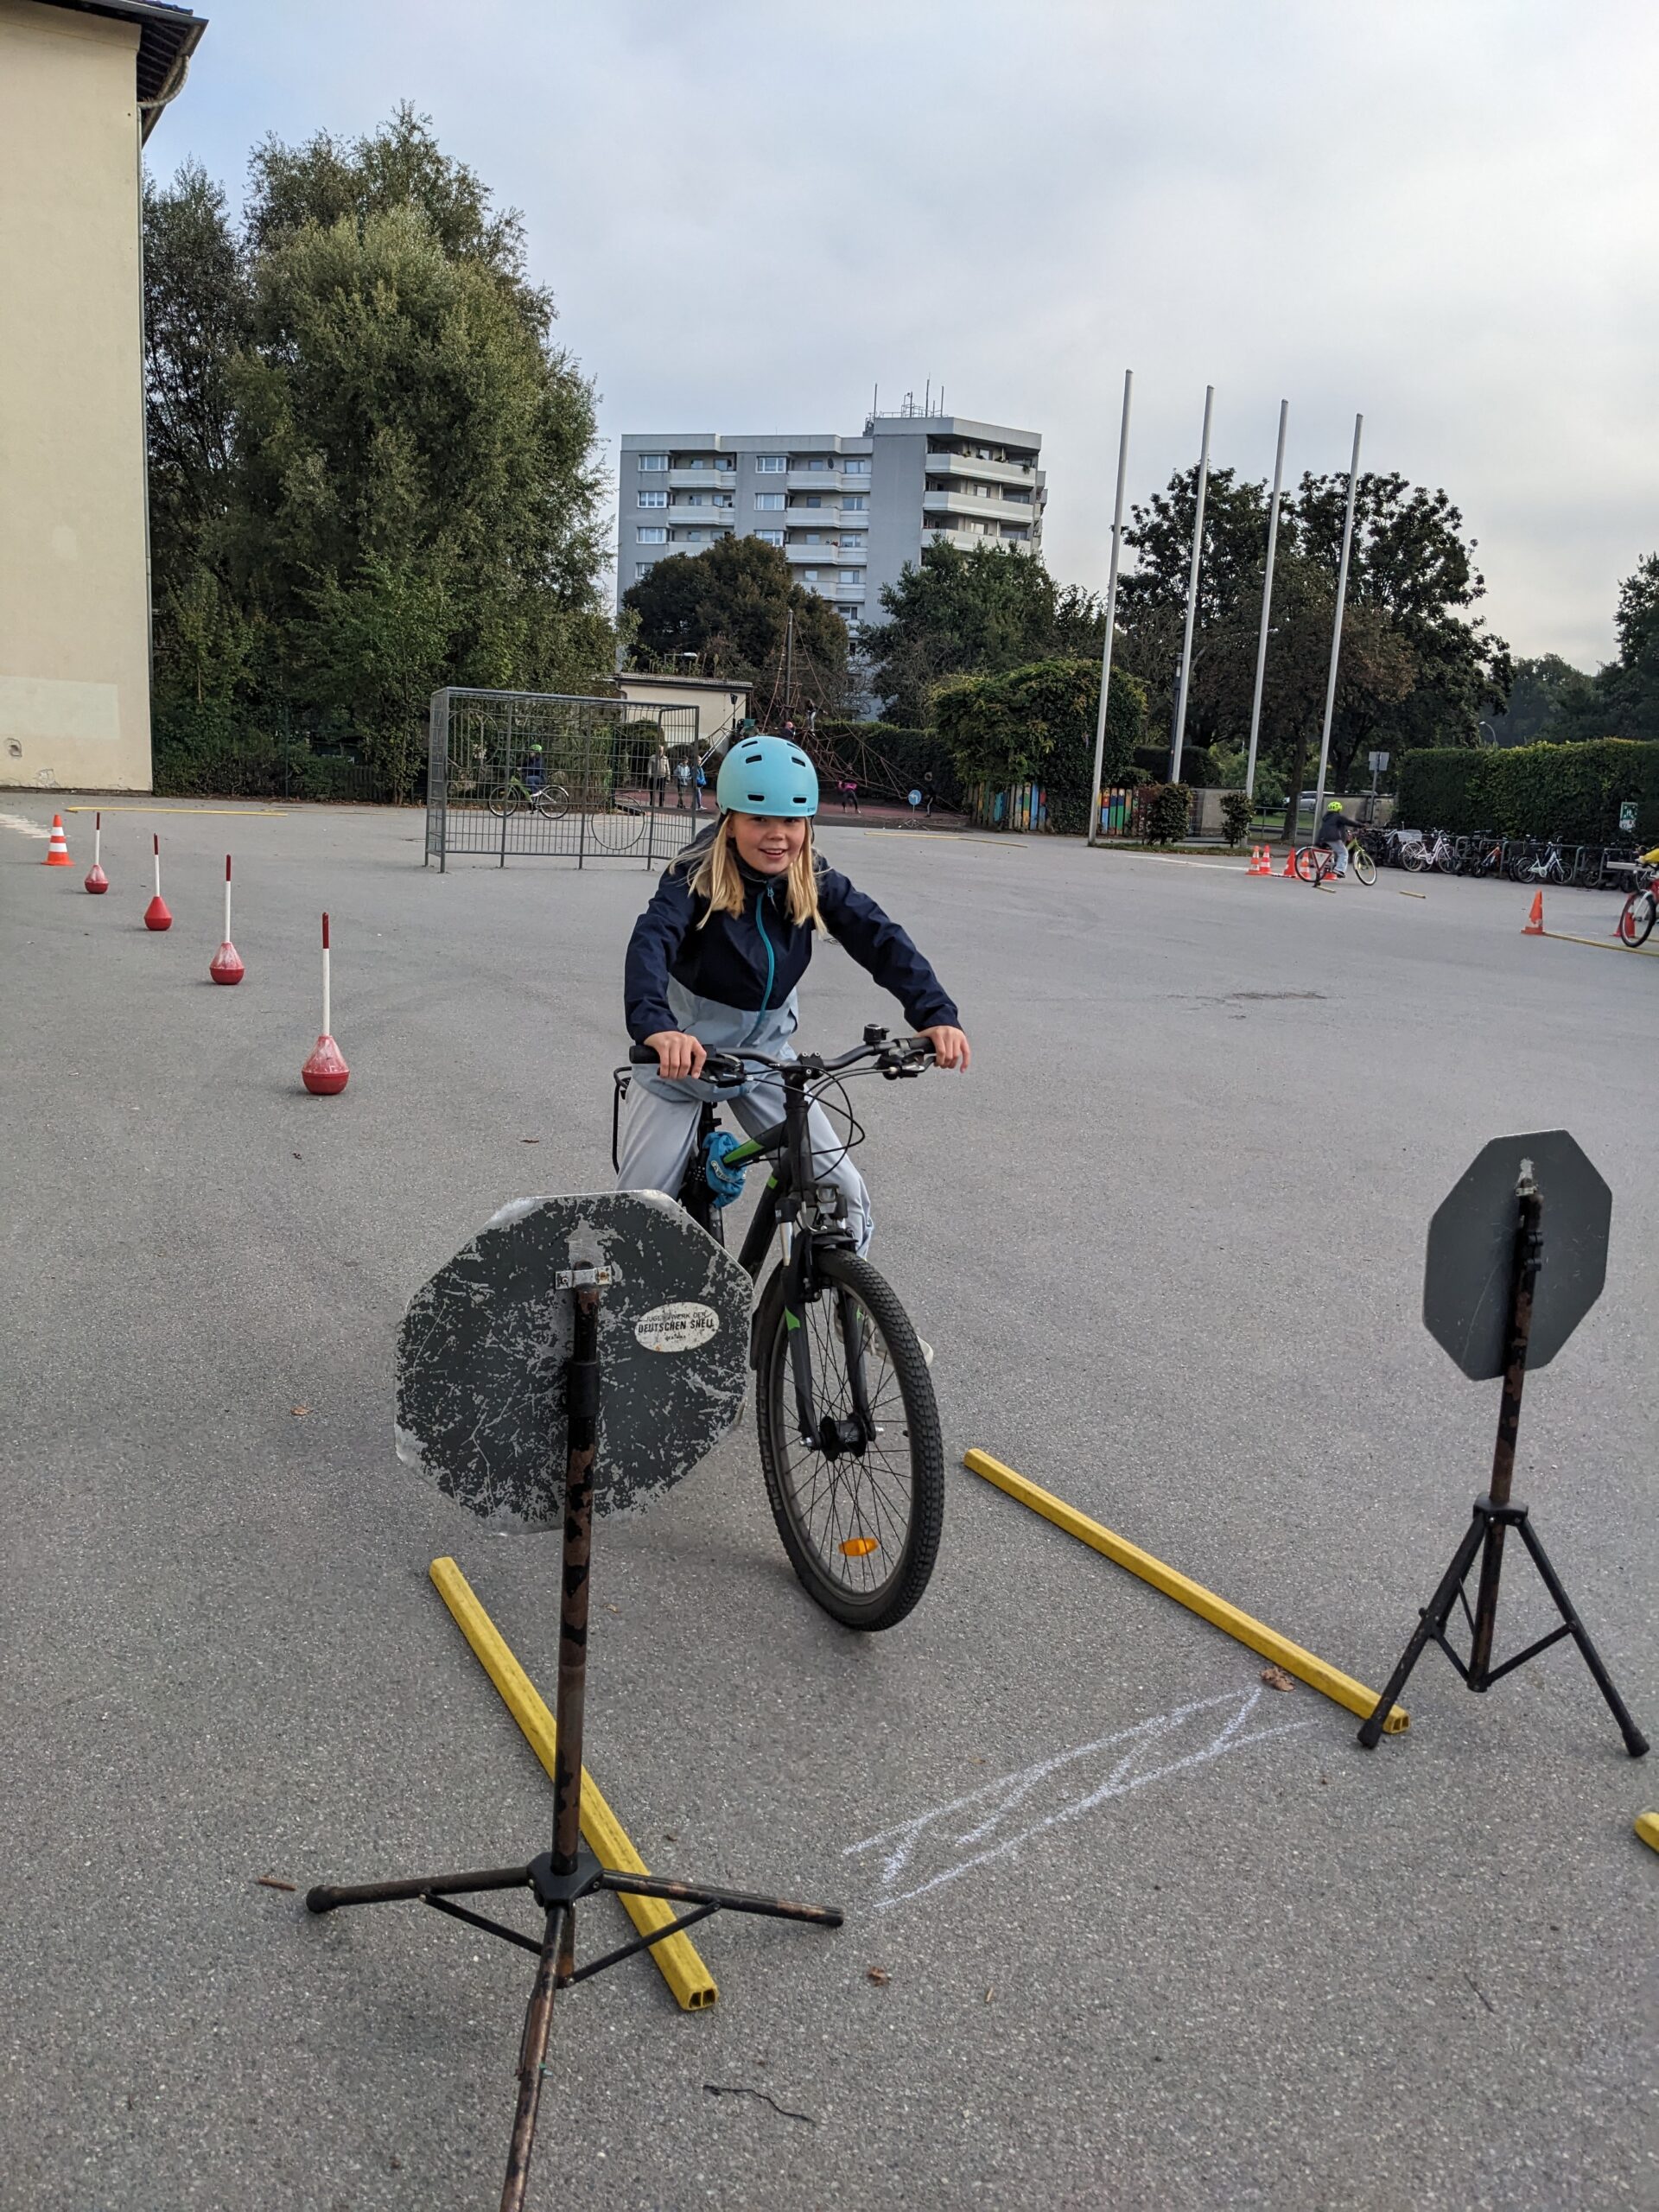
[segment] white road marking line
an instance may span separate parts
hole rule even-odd
[[[10,814],[0,813],[0,826],[44,842],[49,841],[50,834],[49,827],[44,827],[25,818]]]
[[[1230,1751],[1314,1726],[1313,1717],[1240,1733],[1263,1693],[1255,1686],[1195,1701],[1035,1764],[845,1848],[844,1856],[882,1850],[880,1880],[885,1891],[872,1908],[880,1912],[917,1897],[996,1859],[1011,1854],[1033,1836],[1061,1821],[1074,1820],[1109,1800],[1209,1762]],[[1103,1780],[1019,1829],[932,1873],[915,1885],[895,1891],[925,1838],[955,1849],[982,1843],[1051,1780],[1082,1761],[1123,1747]],[[1137,1772],[1136,1762],[1154,1745],[1168,1750],[1194,1716],[1215,1713],[1217,1708],[1228,1708],[1220,1726],[1195,1748]],[[958,1831],[954,1815],[980,1815]],[[927,1831],[946,1825],[950,1832],[927,1838]],[[1197,1733],[1203,1736],[1211,1724],[1203,1721]]]

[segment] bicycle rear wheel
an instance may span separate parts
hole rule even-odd
[[[1375,882],[1376,873],[1376,863],[1370,853],[1361,848],[1357,848],[1351,856],[1351,865],[1353,872],[1362,884],[1369,886]]]
[[[1402,856],[1403,865],[1406,870],[1414,874],[1422,874],[1429,866],[1429,857],[1427,849],[1421,841],[1414,841],[1404,845]]]
[[[802,1585],[824,1611],[847,1627],[872,1631],[893,1626],[914,1607],[927,1586],[937,1558],[944,1506],[943,1454],[937,1407],[920,1343],[893,1290],[868,1262],[849,1252],[831,1249],[817,1258],[823,1287],[798,1315],[788,1313],[783,1266],[775,1270],[762,1297],[757,1326],[757,1433],[768,1500],[784,1548]],[[804,1332],[811,1376],[813,1435],[802,1435],[791,1341]],[[874,1434],[868,1434],[858,1408],[861,1395]]]
[[[1322,871],[1316,848],[1300,848],[1294,853],[1294,867],[1298,877],[1305,882],[1317,883]]]
[[[521,802],[517,788],[508,790],[499,788],[486,796],[485,803],[487,811],[496,817],[510,817],[517,811]]]

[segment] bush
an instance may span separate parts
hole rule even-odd
[[[1079,836],[1086,831],[1091,810],[1094,747],[1100,694],[1099,668],[1092,660],[1052,659],[992,676],[959,677],[942,686],[935,697],[938,731],[950,747],[963,785],[1005,790],[1034,781],[1044,788],[1050,830]],[[1130,760],[1145,724],[1146,693],[1137,677],[1113,669],[1102,770],[1102,785],[1110,787]]]
[[[1240,790],[1227,790],[1222,800],[1222,811],[1224,838],[1230,847],[1237,847],[1248,829],[1254,812],[1253,802]]]
[[[1191,790],[1185,784],[1176,783],[1155,786],[1147,798],[1144,817],[1146,842],[1150,844],[1173,844],[1183,842],[1187,835],[1191,812]]]
[[[1494,830],[1508,837],[1557,837],[1566,842],[1605,844],[1633,838],[1644,846],[1659,837],[1659,744],[1608,739],[1577,744],[1538,744],[1521,747],[1423,749],[1407,753],[1402,766],[1395,820],[1415,828],[1439,827],[1455,836]],[[1637,801],[1635,832],[1619,831],[1619,804]]]

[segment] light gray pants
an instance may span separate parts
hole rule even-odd
[[[617,1187],[622,1191],[652,1190],[676,1198],[694,1145],[702,1093],[637,1071],[632,1081],[620,1146]],[[818,1181],[834,1185],[842,1194],[847,1224],[861,1255],[868,1250],[874,1228],[868,1191],[826,1114],[815,1105],[808,1121]],[[770,1074],[760,1077],[748,1091],[726,1098],[731,1111],[748,1135],[757,1135],[784,1119],[785,1100],[782,1081]]]

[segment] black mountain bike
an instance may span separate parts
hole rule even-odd
[[[861,1046],[833,1059],[810,1053],[787,1060],[747,1050],[709,1055],[701,1080],[734,1090],[763,1070],[776,1074],[784,1087],[785,1118],[753,1138],[734,1142],[713,1102],[704,1103],[694,1149],[677,1198],[708,1232],[723,1243],[721,1213],[747,1166],[764,1162],[769,1171],[738,1257],[756,1281],[777,1231],[783,1230],[783,1254],[761,1287],[751,1323],[758,1441],[770,1509],[794,1571],[813,1600],[845,1626],[873,1631],[894,1625],[913,1608],[925,1590],[938,1555],[944,1507],[943,1452],[938,1411],[924,1351],[895,1292],[855,1249],[838,1189],[818,1181],[809,1132],[809,1112],[824,1089],[852,1071],[902,1080],[920,1074],[933,1060],[931,1045],[868,1027]],[[617,1070],[613,1158],[620,1107],[629,1077]],[[654,1065],[654,1051],[638,1045],[629,1053],[633,1065]],[[849,1147],[863,1135],[849,1111]]]

